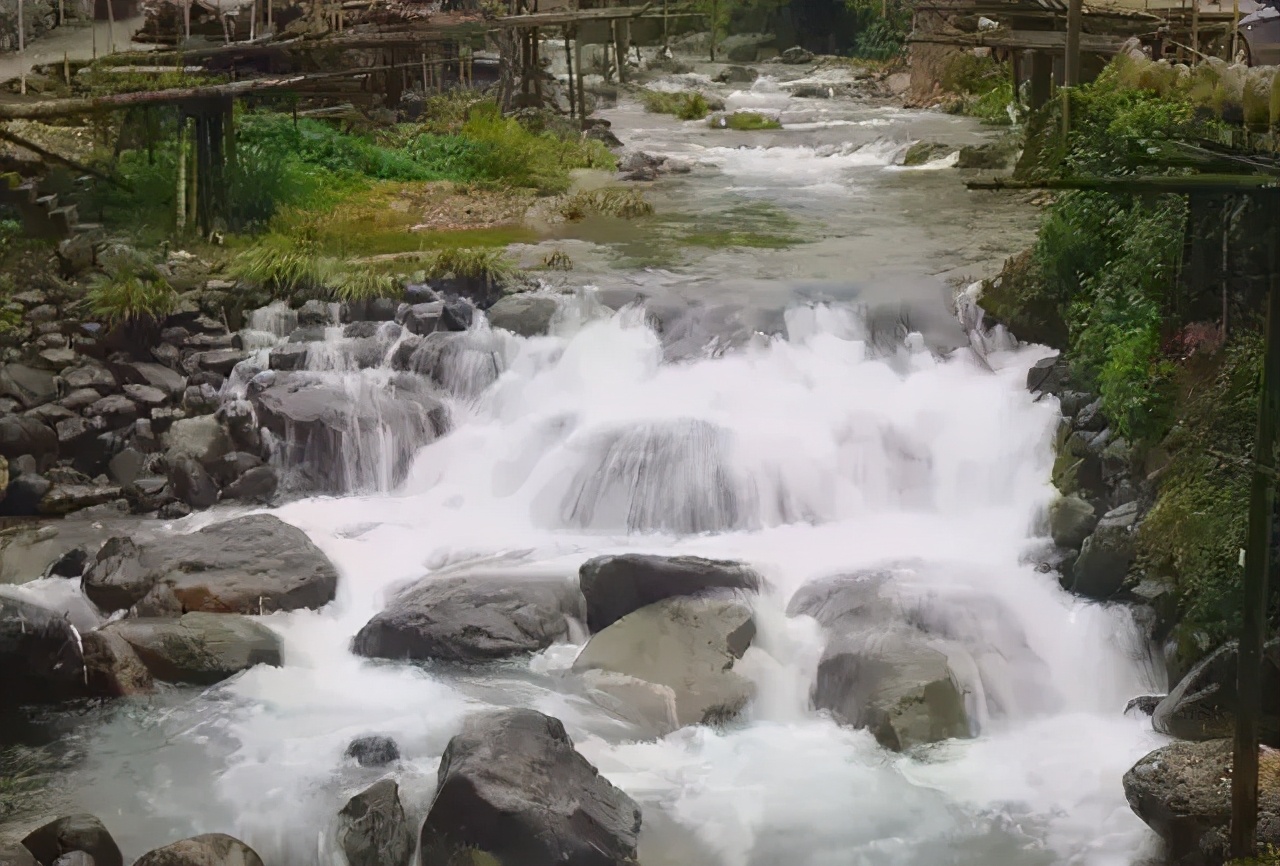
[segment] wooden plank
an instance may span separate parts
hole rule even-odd
[[[1006,30],[967,34],[931,34],[913,35],[907,39],[910,43],[942,44],[975,47],[1001,47],[1028,50],[1064,51],[1066,46],[1066,33],[1061,31]],[[1080,37],[1080,46],[1082,51],[1095,54],[1116,54],[1127,40],[1119,37],[1082,33]]]

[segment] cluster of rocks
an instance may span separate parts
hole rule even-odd
[[[1150,503],[1150,492],[1139,475],[1132,446],[1116,432],[1101,407],[1101,400],[1086,392],[1074,389],[1066,359],[1055,355],[1038,362],[1028,373],[1028,388],[1036,393],[1057,396],[1062,416],[1055,444],[1056,456],[1051,480],[1062,495],[1049,509],[1049,531],[1055,543],[1064,553],[1057,564],[1064,589],[1095,600],[1138,600],[1133,594],[1139,576],[1131,573],[1135,558],[1137,529]]]
[[[757,630],[747,595],[760,591],[763,578],[741,562],[629,554],[594,558],[584,563],[576,576],[531,577],[513,573],[474,572],[450,577],[428,577],[404,590],[360,630],[353,642],[353,652],[373,659],[481,663],[536,652],[569,638],[580,623],[590,636],[569,670],[586,697],[656,737],[687,725],[720,723],[737,715],[753,696],[752,683],[734,668],[752,644]],[[789,615],[814,617],[830,638],[813,687],[813,703],[843,724],[870,729],[884,746],[897,750],[972,733],[964,692],[942,651],[948,636],[901,615],[908,605],[893,594],[893,582],[877,573],[835,577],[804,586],[791,601]]]
[[[333,600],[337,586],[337,570],[303,532],[271,515],[259,514],[232,519],[186,535],[113,535],[95,551],[67,550],[56,560],[67,580],[78,581],[84,597],[96,608],[87,616],[0,597],[0,687],[17,705],[54,703],[84,697],[117,697],[150,692],[157,682],[208,686],[259,664],[281,665],[281,645],[278,637],[255,617],[277,611],[319,608]]]
[[[618,165],[621,179],[627,181],[652,181],[666,175],[677,174],[686,174],[692,171],[692,165],[688,162],[675,157],[655,155],[642,151],[636,150],[621,154]],[[722,110],[724,106],[723,100],[711,100],[718,103],[719,108],[712,110]]]
[[[18,843],[0,843],[0,864],[7,866],[123,866],[124,862],[120,849],[103,823],[93,815],[77,814],[59,818],[34,830]],[[134,866],[264,866],[261,857],[247,845],[227,834],[213,833],[182,840],[148,852],[134,862]]]
[[[221,416],[220,393],[228,376],[247,356],[238,336],[227,327],[222,305],[234,284],[212,279],[179,297],[175,309],[151,332],[127,326],[112,330],[84,318],[78,304],[66,298],[62,303],[40,291],[19,292],[12,300],[21,305],[25,331],[9,339],[0,361],[0,516],[58,516],[107,503],[124,511],[178,517],[224,498],[249,502],[270,501],[278,484],[273,470],[264,464],[261,441],[243,424]]]

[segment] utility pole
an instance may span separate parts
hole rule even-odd
[[[1259,400],[1244,567],[1242,624],[1238,651],[1236,724],[1234,737],[1230,839],[1231,857],[1241,859],[1255,855],[1258,814],[1259,764],[1259,721],[1261,713],[1262,657],[1268,619],[1268,590],[1276,483],[1276,421],[1280,408],[1280,191],[1263,192],[1272,240],[1269,245],[1270,265],[1263,372]]]
[[[1069,0],[1068,8],[1064,68],[1064,83],[1068,88],[1080,84],[1081,51],[1080,47],[1082,23],[1082,0]]]

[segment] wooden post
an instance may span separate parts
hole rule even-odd
[[[1063,147],[1067,149],[1068,145],[1067,139],[1070,133],[1071,121],[1071,90],[1068,88],[1064,88],[1060,91],[1061,113],[1061,131],[1063,139]]]
[[[578,116],[581,121],[585,122],[587,116],[586,112],[583,63],[582,58],[582,45],[575,25],[574,30],[574,55],[577,79]]]
[[[568,99],[570,111],[570,118],[577,117],[576,94],[574,83],[574,68],[572,52],[570,42],[569,28],[567,26],[564,31],[564,43],[567,72],[567,77]]]
[[[1080,41],[1082,25],[1082,0],[1069,0],[1067,22],[1064,74],[1064,82],[1067,87],[1077,86],[1080,82],[1080,66],[1081,58]]]
[[[715,63],[716,57],[716,52],[718,29],[719,0],[712,0],[710,43],[710,61]]]
[[[1030,86],[1028,97],[1029,108],[1033,111],[1038,110],[1048,103],[1051,97],[1053,70],[1052,58],[1047,52],[1039,51],[1030,52],[1029,65]]]
[[[69,65],[69,57],[68,53],[64,51],[64,60],[63,64],[64,80],[65,84],[69,87],[71,84],[71,75]]]
[[[1200,58],[1200,0],[1191,0],[1192,6],[1192,20],[1191,43],[1192,52],[1191,63],[1192,66],[1198,65]]]
[[[58,26],[63,26],[65,22],[65,0],[59,0],[58,5],[58,9],[57,22]]]
[[[1238,51],[1240,13],[1239,0],[1233,0],[1233,17],[1231,41],[1231,56],[1228,62],[1235,63],[1237,59]]]
[[[1015,106],[1021,107],[1020,91],[1021,79],[1021,53],[1015,49],[1011,49],[1010,54],[1010,68],[1012,83],[1013,102]]]
[[[112,0],[106,0],[107,11],[108,15],[108,48],[107,53],[110,54],[114,53],[114,10]]]
[[[188,42],[191,37],[191,0],[183,0],[183,8],[184,37]]]
[[[1262,694],[1262,652],[1267,627],[1268,589],[1275,494],[1275,445],[1277,417],[1280,413],[1280,193],[1262,193],[1272,203],[1263,211],[1270,214],[1270,271],[1263,371],[1260,389],[1248,523],[1247,549],[1244,553],[1243,614],[1238,653],[1236,719],[1233,756],[1230,846],[1232,858],[1244,859],[1254,856],[1258,816],[1259,758],[1259,722]]]
[[[426,51],[421,53],[421,68],[423,91],[423,97],[426,98],[429,91],[429,83],[427,59]]]
[[[17,5],[17,22],[18,50],[21,58],[25,52],[24,4],[23,0],[18,0]],[[26,67],[25,60],[23,60],[20,76],[20,94],[26,95]]]

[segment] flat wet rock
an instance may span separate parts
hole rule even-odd
[[[173,605],[163,610],[256,614],[280,610],[321,607],[333,599],[337,584],[337,570],[303,532],[271,515],[252,515],[219,523],[190,534],[161,536],[139,543],[126,536],[113,537],[98,552],[84,579],[84,593],[104,612],[129,609],[151,596],[154,602],[157,596]]]

